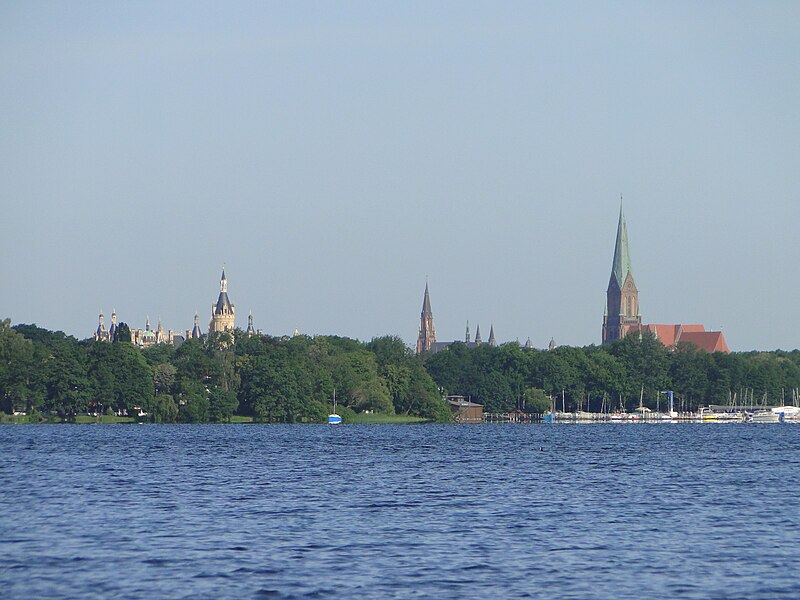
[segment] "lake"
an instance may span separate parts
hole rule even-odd
[[[704,424],[539,425],[388,425],[384,426],[178,425],[8,425],[0,427],[0,590],[2,598],[487,598],[618,598],[622,597],[747,598],[800,597],[797,565],[800,551],[800,427],[796,425]]]

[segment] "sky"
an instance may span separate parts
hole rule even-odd
[[[463,339],[466,320],[486,337],[493,324],[498,343],[531,338],[534,346],[599,344],[622,195],[644,323],[701,323],[724,332],[732,351],[800,347],[798,240],[800,217],[800,2],[62,2],[11,1],[0,6],[0,317],[89,338],[100,310],[138,328],[147,317],[179,332],[191,328],[196,310],[205,332],[224,264],[239,327],[252,310],[255,326],[270,334],[331,334],[364,339],[390,334],[414,344],[427,280],[438,340]]]

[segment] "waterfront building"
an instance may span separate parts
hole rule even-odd
[[[235,306],[230,301],[227,292],[227,279],[223,268],[220,283],[220,292],[216,303],[211,306],[211,317],[208,328],[209,334],[218,333],[225,331],[233,332],[235,324]]]
[[[452,395],[447,397],[448,404],[450,408],[453,419],[458,423],[483,423],[483,406],[472,402],[463,396]]]

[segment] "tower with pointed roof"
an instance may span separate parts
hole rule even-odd
[[[247,328],[246,333],[248,337],[253,337],[251,336],[256,335],[256,330],[254,329],[252,312],[251,310],[248,316],[248,324]]]
[[[495,347],[496,345],[496,341],[494,332],[493,328],[493,324],[491,324],[490,327],[490,332],[489,336],[488,343],[490,347]]]
[[[202,335],[199,324],[199,316],[196,311],[194,318],[194,324],[193,328],[189,337],[192,339],[197,339],[197,340],[201,339]]]
[[[480,325],[478,324],[476,328],[475,339],[475,344],[476,346],[480,346],[482,344],[482,340],[480,330]]]
[[[117,316],[115,308],[112,309],[111,322],[111,326],[108,333],[109,335],[109,341],[116,342],[117,330],[118,330],[117,325]]]
[[[423,304],[421,314],[418,337],[416,348],[416,353],[418,354],[429,351],[432,347],[436,340],[435,330],[433,321],[433,317],[429,295],[428,283],[426,281]]]
[[[94,336],[95,341],[108,341],[110,340],[108,331],[106,329],[104,323],[104,317],[102,309],[99,314],[98,326]]]
[[[612,270],[607,291],[606,309],[603,321],[602,343],[606,344],[624,337],[632,329],[641,329],[642,322],[639,309],[638,291],[632,273],[627,230],[621,202]]]
[[[211,306],[211,318],[208,329],[209,334],[216,333],[220,333],[226,331],[233,332],[235,324],[235,306],[230,302],[227,291],[227,279],[223,268],[220,283],[220,291],[217,302]]]

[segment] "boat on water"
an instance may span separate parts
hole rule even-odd
[[[341,416],[336,413],[336,397],[335,390],[334,388],[333,397],[333,412],[328,415],[328,424],[331,425],[337,424],[341,424],[342,420]]]
[[[776,423],[781,421],[781,413],[776,413],[771,410],[760,410],[753,413],[750,419],[751,422],[756,423]]]
[[[778,406],[771,409],[772,412],[778,415],[780,422],[796,422],[800,421],[800,407],[792,406]]]

